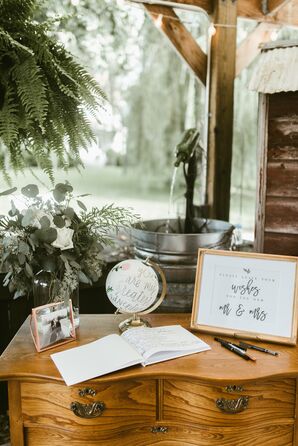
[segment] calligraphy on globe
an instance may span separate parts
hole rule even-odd
[[[118,312],[125,313],[141,313],[149,309],[155,302],[159,292],[159,283],[157,274],[152,266],[144,261],[133,259],[127,259],[115,265],[108,275],[106,282],[106,292],[109,299],[113,305],[117,308]]]

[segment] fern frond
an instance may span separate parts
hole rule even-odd
[[[30,120],[36,120],[41,128],[43,127],[43,123],[47,112],[48,104],[46,96],[46,90],[42,78],[40,69],[36,64],[34,58],[28,56],[22,64],[15,66],[12,72],[12,78],[15,82],[17,87],[17,92],[26,113]]]
[[[4,147],[3,153],[7,153],[7,158],[13,169],[23,169],[22,155],[29,151],[53,182],[53,169],[51,153],[55,155],[62,166],[67,168],[70,160],[76,160],[78,165],[82,164],[79,155],[81,147],[87,149],[95,138],[85,110],[95,115],[98,108],[106,100],[106,96],[97,83],[60,43],[48,35],[51,25],[51,21],[40,23],[34,22],[34,14],[39,4],[39,0],[0,0],[0,138],[0,142]]]
[[[11,87],[6,90],[3,105],[0,111],[0,139],[2,140],[3,144],[9,147],[12,144],[18,139],[19,128],[18,109],[15,98],[15,94]]]

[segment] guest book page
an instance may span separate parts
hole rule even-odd
[[[151,328],[146,327],[142,328],[135,328],[125,331],[121,336],[143,356],[143,365],[151,364],[157,362],[176,357],[178,357],[210,349],[210,348],[207,344],[184,328],[178,325],[170,326]]]
[[[71,385],[137,364],[147,365],[211,349],[208,345],[197,337],[179,325],[175,326],[169,326],[153,328],[136,328],[130,329],[121,335],[113,334],[102,338],[82,346],[70,349],[50,355],[67,385]]]

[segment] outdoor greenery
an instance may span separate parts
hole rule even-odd
[[[49,37],[59,39],[71,53],[76,55],[77,59],[95,78],[107,94],[109,102],[101,116],[101,126],[90,116],[93,132],[96,136],[96,142],[88,145],[89,155],[93,154],[91,174],[98,196],[111,198],[113,190],[115,201],[127,191],[127,197],[141,196],[154,200],[156,196],[164,197],[169,194],[175,159],[175,147],[186,129],[196,127],[200,133],[200,144],[205,148],[204,136],[206,127],[205,90],[173,50],[165,38],[154,25],[152,21],[138,5],[125,3],[120,0],[48,0],[43,2],[36,17],[40,23],[51,21],[51,31]],[[235,80],[235,94],[231,216],[233,223],[240,223],[253,227],[255,187],[257,135],[257,94],[248,90],[251,66]],[[178,11],[179,16],[206,51],[209,21],[205,15]],[[252,21],[238,20],[238,44],[258,25]],[[182,169],[178,171],[173,200],[181,203],[184,199],[184,182]],[[197,191],[197,186],[204,183],[199,180],[196,185],[195,204],[201,204],[204,199],[204,190]],[[97,158],[104,160],[109,166],[100,170],[100,175],[95,175]],[[293,31],[281,30],[278,37],[292,37]],[[169,210],[165,197],[163,218]],[[84,189],[84,184],[78,180],[78,187]],[[108,176],[114,171],[115,181]],[[88,173],[85,182],[90,183]],[[75,177],[74,173],[70,171],[70,177]],[[123,186],[116,187],[123,180]],[[64,18],[57,21],[56,16]],[[84,157],[84,151],[79,154]]]
[[[105,95],[94,79],[50,33],[56,20],[35,21],[41,15],[39,0],[0,0],[0,165],[0,170],[9,182],[7,166],[11,166],[15,170],[23,170],[29,155],[48,175],[53,183],[53,154],[57,156],[60,167],[67,168],[73,158],[77,164],[81,163],[79,153],[81,148],[87,148],[94,137],[88,118],[88,113],[95,114]]]

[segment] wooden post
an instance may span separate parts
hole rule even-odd
[[[225,220],[229,220],[230,191],[231,175],[233,128],[233,103],[235,68],[236,52],[237,16],[237,1],[233,0],[215,0],[214,23],[216,31],[212,38],[211,45],[211,56],[210,71],[209,104],[208,155],[207,188],[207,201],[210,208],[210,217]]]

